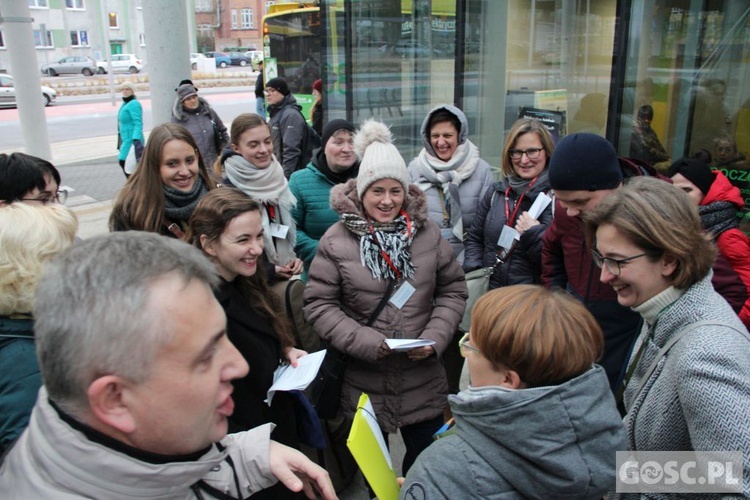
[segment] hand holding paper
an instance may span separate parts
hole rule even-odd
[[[297,358],[297,366],[285,365],[280,366],[274,373],[274,382],[268,391],[266,402],[271,405],[273,397],[276,391],[304,390],[314,379],[318,372],[326,354],[326,350],[320,350],[320,351]]]
[[[387,344],[390,349],[397,351],[409,350],[421,347],[433,345],[435,344],[435,341],[427,339],[385,339],[385,343]]]

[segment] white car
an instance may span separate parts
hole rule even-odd
[[[200,59],[205,59],[206,57],[204,54],[200,53],[190,53],[190,57],[191,69],[193,70],[197,70],[200,63],[199,62]]]
[[[111,67],[113,72],[125,72],[133,74],[140,72],[144,66],[141,60],[135,54],[116,54],[111,56]],[[107,61],[97,61],[97,74],[107,74],[109,66]]]
[[[13,78],[12,76],[5,74],[0,74],[0,107],[12,107],[16,106],[16,96]],[[44,105],[47,106],[54,102],[57,95],[55,90],[46,86],[41,86],[42,97],[44,101]]]

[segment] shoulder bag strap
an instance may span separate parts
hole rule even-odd
[[[395,280],[389,281],[388,287],[385,293],[381,299],[378,305],[369,318],[366,324],[369,328],[376,320],[384,308],[391,295],[392,292],[395,286]]]
[[[688,325],[678,332],[668,340],[658,353],[656,357],[649,366],[635,392],[636,395],[641,392],[662,358],[667,354],[672,347],[688,333],[703,326],[723,326],[736,331],[744,335],[750,339],[747,333],[725,322],[714,320],[704,320]],[[644,343],[648,340],[644,338]]]

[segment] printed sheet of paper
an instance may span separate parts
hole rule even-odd
[[[434,340],[424,339],[386,339],[385,342],[391,350],[410,350],[415,348],[427,346],[436,344]]]
[[[302,390],[306,389],[315,378],[321,366],[327,351],[324,349],[317,352],[309,354],[298,359],[298,365],[296,368],[289,365],[283,365],[278,367],[274,374],[274,381],[267,394],[267,402],[270,407],[275,392],[280,391]]]
[[[544,193],[538,193],[537,197],[532,205],[528,211],[529,215],[534,219],[538,219],[539,217],[551,202],[551,198]]]

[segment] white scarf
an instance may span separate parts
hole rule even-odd
[[[259,169],[239,155],[234,155],[227,158],[224,163],[225,173],[232,185],[250,197],[261,203],[261,220],[264,232],[265,253],[269,261],[282,267],[292,260],[296,258],[293,248],[296,242],[296,225],[290,211],[296,206],[296,199],[290,190],[282,168],[274,155],[271,163],[266,169]],[[290,227],[284,239],[271,237],[270,220],[266,204],[273,204],[276,208],[276,223]]]
[[[452,199],[450,192],[451,183],[457,187],[465,180],[469,178],[475,171],[480,157],[478,149],[471,141],[467,140],[458,146],[451,159],[446,162],[428,153],[426,147],[422,149],[417,159],[417,167],[420,177],[415,181],[418,187],[425,192],[431,187],[442,188],[446,205],[450,206],[449,215],[450,219],[449,223],[454,235],[458,240],[463,241],[463,230],[462,211],[459,203],[451,203]]]

